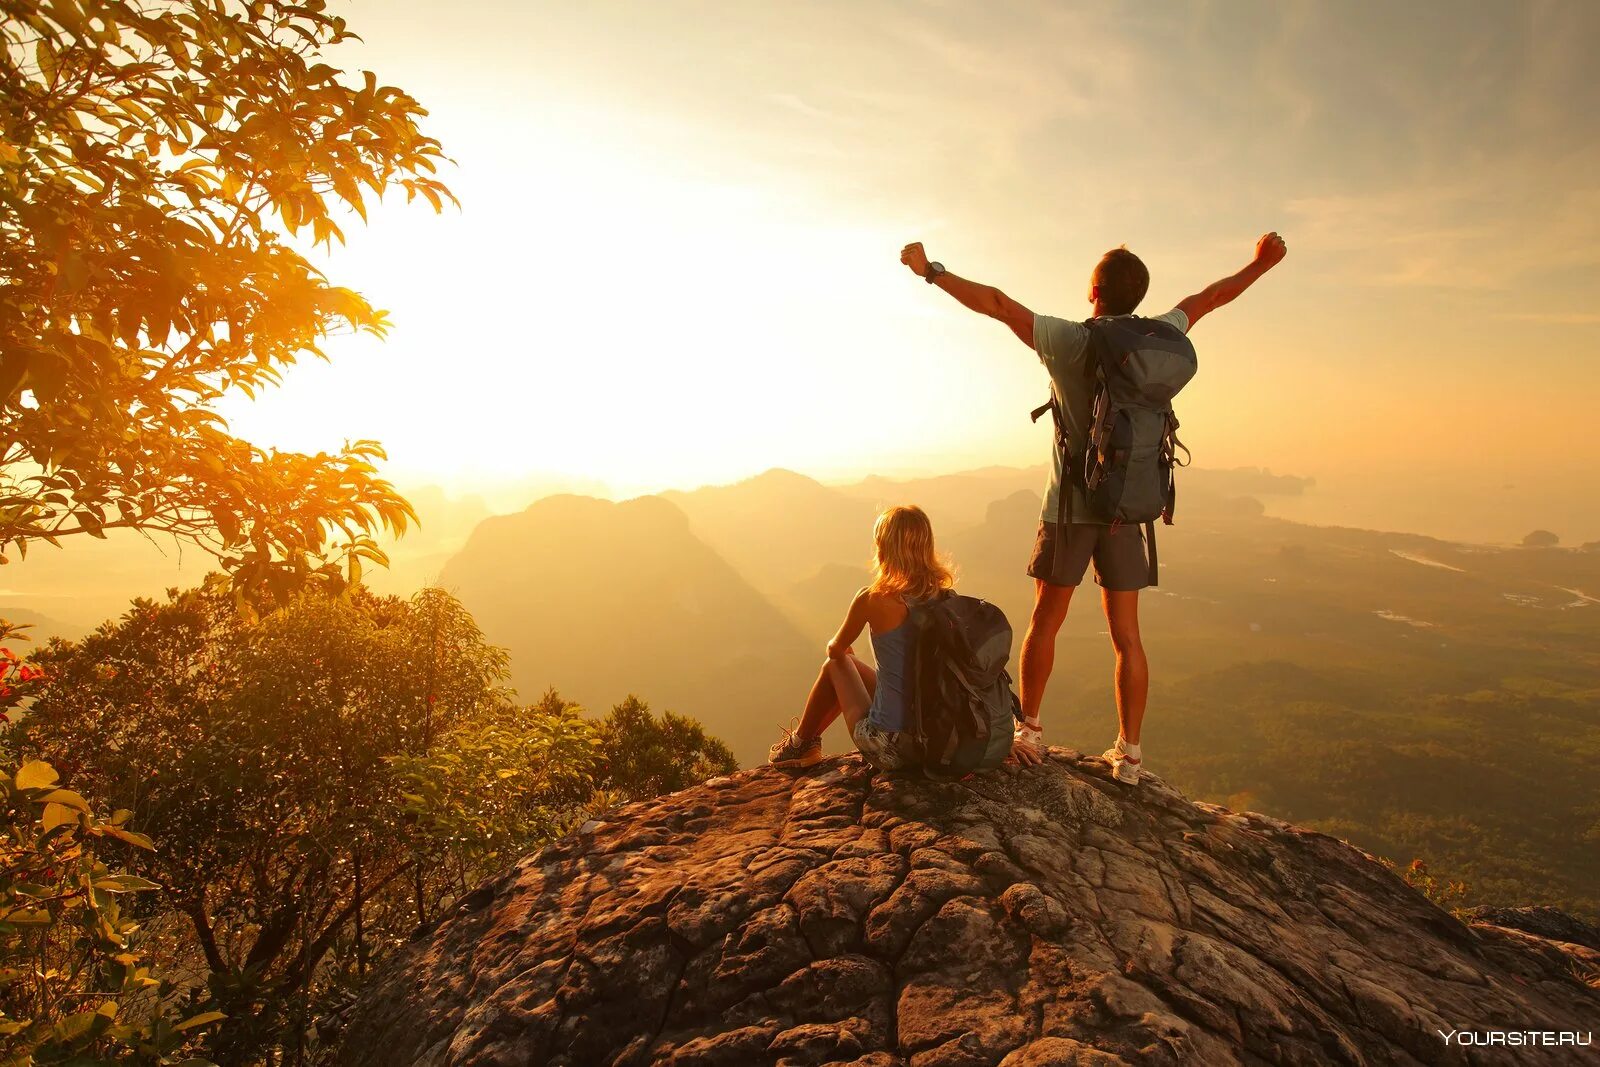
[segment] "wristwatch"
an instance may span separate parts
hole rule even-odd
[[[936,278],[947,271],[941,262],[933,261],[928,264],[928,270],[924,277],[927,284],[933,284]]]

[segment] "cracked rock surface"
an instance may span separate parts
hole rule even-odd
[[[617,811],[520,862],[386,965],[349,1019],[340,1060],[349,1067],[836,1064],[860,1067],[1099,1067],[1112,1064],[1402,1064],[1595,1062],[1596,1049],[1447,1046],[1436,1030],[1600,1030],[1600,951],[1486,923],[1463,926],[1355,847],[1260,815],[1191,802],[1152,776],[1136,789],[1111,781],[1103,761],[1055,748],[1042,768],[1004,770],[953,784],[874,773],[854,756],[832,758],[803,774],[755,769]]]

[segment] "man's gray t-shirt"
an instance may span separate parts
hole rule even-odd
[[[1034,321],[1035,350],[1050,375],[1053,395],[1062,410],[1069,442],[1074,450],[1080,450],[1086,440],[1092,415],[1094,384],[1093,370],[1087,357],[1089,330],[1085,323],[1036,314]],[[1060,450],[1055,448],[1052,434],[1052,465],[1041,517],[1043,521],[1056,522],[1057,504],[1062,472]],[[1081,489],[1075,489],[1070,522],[1093,522]],[[1186,334],[1189,325],[1187,314],[1178,307],[1154,319],[1169,323]]]

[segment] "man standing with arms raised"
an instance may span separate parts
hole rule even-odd
[[[1092,560],[1116,656],[1116,696],[1120,735],[1105,755],[1119,781],[1137,785],[1142,766],[1140,735],[1148,694],[1148,665],[1139,632],[1138,592],[1149,585],[1150,568],[1141,526],[1095,521],[1080,484],[1073,486],[1066,530],[1057,521],[1063,457],[1057,449],[1029,571],[1036,583],[1035,602],[1021,654],[1020,698],[1024,717],[1018,739],[1038,749],[1043,745],[1039,711],[1054,661],[1056,639],[1075,590]],[[928,258],[920,242],[906,245],[900,259],[917,276],[945,291],[969,309],[1002,322],[1039,357],[1049,373],[1061,426],[1074,455],[1083,454],[1093,414],[1095,371],[1090,353],[1091,328],[1087,323],[1035,314],[996,288],[961,278]],[[1186,299],[1156,319],[1186,334],[1204,315],[1234,300],[1287,254],[1284,240],[1274,231],[1260,237],[1249,265]],[[1148,289],[1149,275],[1143,262],[1124,246],[1107,252],[1092,271],[1087,296],[1096,319],[1131,316]]]

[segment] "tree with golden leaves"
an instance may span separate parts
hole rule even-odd
[[[366,73],[351,78],[322,57],[354,34],[322,1],[219,0],[0,0],[0,532],[0,563],[35,543],[127,529],[172,536],[213,553],[243,599],[272,601],[310,580],[359,576],[361,559],[385,562],[373,535],[415,521],[410,505],[374,469],[383,452],[374,441],[347,442],[338,452],[303,455],[260,448],[233,435],[214,405],[231,391],[253,396],[337,331],[386,332],[387,317],[355,292],[332,284],[306,257],[302,236],[321,246],[343,239],[339,222],[397,188],[439,210],[452,194],[434,175],[442,148],[418,127],[426,112],[414,98]]]

